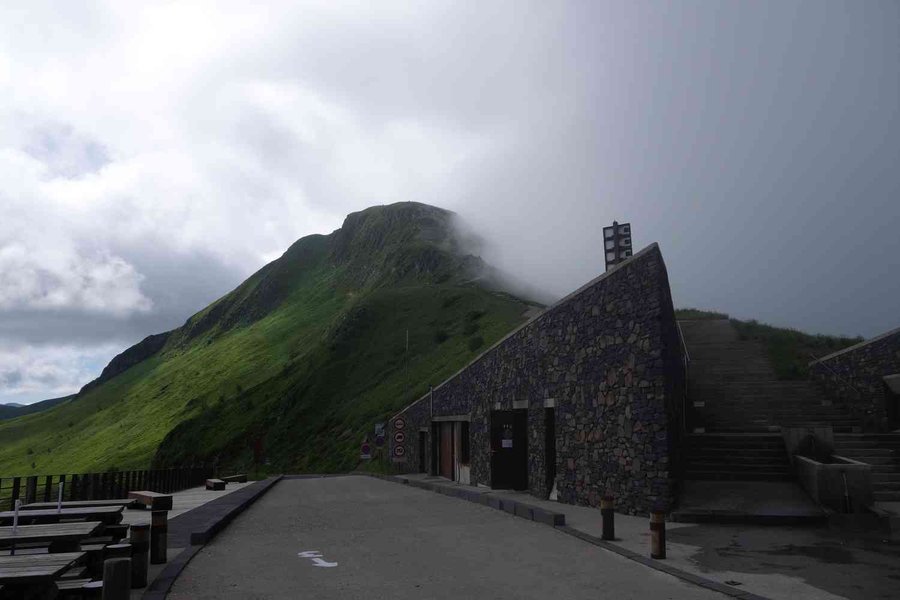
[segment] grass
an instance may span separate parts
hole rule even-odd
[[[779,379],[788,380],[806,379],[808,375],[808,363],[813,360],[863,341],[862,337],[847,337],[809,334],[793,329],[776,327],[758,322],[754,320],[744,321],[732,319],[732,323],[737,330],[741,340],[755,340],[763,343]]]
[[[730,318],[727,314],[714,311],[692,308],[683,308],[675,310],[676,319],[683,320],[722,320]]]

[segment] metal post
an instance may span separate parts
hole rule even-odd
[[[132,571],[131,578],[132,588],[141,588],[146,587],[147,583],[149,564],[150,540],[150,524],[143,524],[130,526],[130,540],[132,548]]]
[[[608,494],[601,499],[602,531],[602,540],[615,540],[614,517],[614,497]]]
[[[666,559],[665,520],[665,513],[653,511],[650,515],[651,547],[651,558],[658,559]]]
[[[151,564],[162,564],[167,562],[167,511],[152,511],[151,516],[151,528],[150,537],[151,549],[150,560]]]
[[[37,481],[37,476],[29,476],[26,480],[26,485],[25,504],[29,504],[36,501]]]
[[[131,558],[112,558],[104,561],[103,574],[103,585],[102,600],[129,600],[131,593]]]

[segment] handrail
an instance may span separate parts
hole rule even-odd
[[[684,339],[683,332],[680,321],[676,321],[677,328],[678,330],[684,356],[685,362],[690,363],[690,356]]]
[[[842,381],[851,389],[857,393],[858,398],[862,398],[863,394],[846,378],[837,372],[829,365],[825,362],[818,358],[810,352],[809,355],[815,363],[820,364],[824,366],[836,377]]]
[[[682,348],[684,372],[684,390],[682,404],[682,432],[687,434],[687,407],[689,391],[689,376],[690,356],[685,342],[682,328],[680,322],[676,320],[676,325]]]

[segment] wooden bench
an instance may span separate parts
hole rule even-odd
[[[101,598],[102,590],[102,581],[83,578],[75,580],[61,581],[57,581],[57,588],[59,591],[59,598],[77,600],[96,598]]]
[[[220,491],[225,489],[226,482],[220,479],[207,479],[205,483],[206,490],[211,490]]]
[[[248,475],[244,474],[231,475],[233,476],[222,477],[221,479],[227,483],[247,483],[247,476]]]
[[[106,500],[96,500],[66,501],[62,502],[62,509],[77,508],[83,508],[109,506],[121,506],[129,508],[135,504],[135,500],[131,499],[108,499]],[[35,502],[21,506],[21,510],[36,510],[57,509],[57,502]]]
[[[142,505],[146,508],[156,511],[163,510],[172,510],[172,496],[169,494],[163,494],[150,491],[130,491],[129,498],[136,500],[138,504]]]

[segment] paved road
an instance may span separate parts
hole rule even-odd
[[[478,505],[426,491],[366,477],[347,477],[282,481],[234,522],[195,557],[176,582],[169,597],[175,600],[217,598],[414,599],[541,599],[653,598],[718,599],[725,597],[645,567],[547,527]],[[312,552],[308,557],[297,556],[301,552]],[[336,566],[315,566],[317,562]]]

